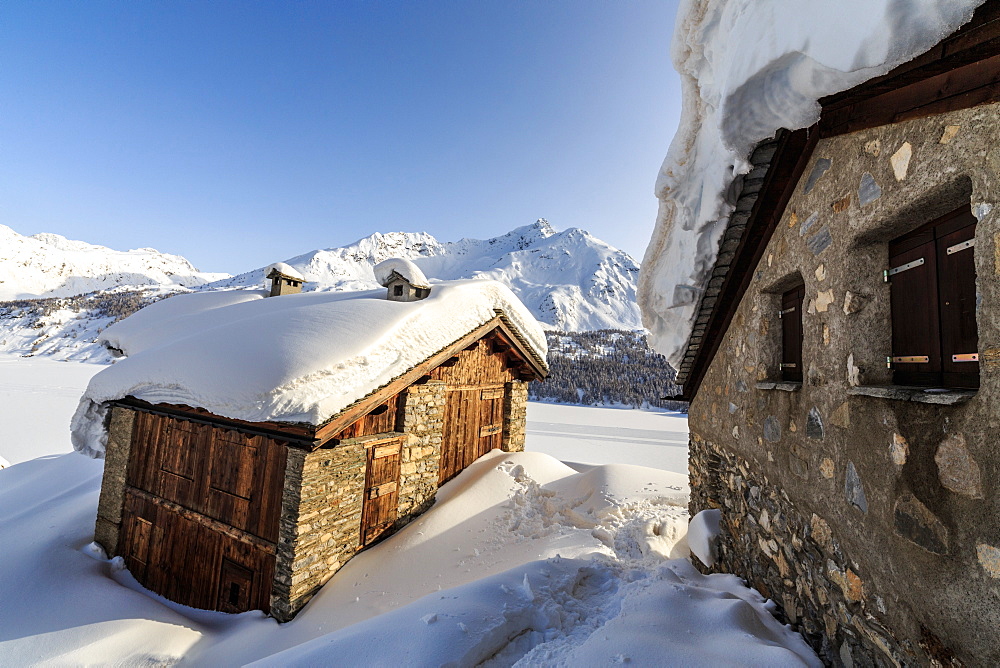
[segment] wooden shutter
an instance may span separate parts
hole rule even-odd
[[[893,382],[902,385],[936,386],[975,388],[979,386],[978,341],[974,254],[975,219],[967,206],[944,216],[889,244],[889,272],[892,321],[892,350]]]
[[[935,243],[932,230],[925,230],[896,240],[889,245],[889,268],[891,312],[893,383],[903,385],[932,385],[941,383],[940,331],[937,298],[937,273]]]
[[[782,343],[781,376],[782,380],[793,382],[802,382],[803,374],[802,343],[803,339],[802,314],[805,290],[803,284],[783,293],[781,303]]]
[[[975,218],[967,211],[936,228],[936,246],[938,265],[939,308],[941,328],[942,384],[948,387],[979,388],[978,333],[976,318],[976,295],[974,254]]]

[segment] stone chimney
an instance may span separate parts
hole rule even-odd
[[[271,265],[265,269],[265,278],[271,281],[270,293],[269,297],[300,293],[302,289],[302,285],[307,282],[301,274],[289,265],[279,262]]]
[[[387,288],[387,299],[391,301],[409,302],[424,299],[430,295],[431,287],[425,276],[413,262],[400,258],[390,258],[380,263],[374,267],[375,276],[379,283]]]

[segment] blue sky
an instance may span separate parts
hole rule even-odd
[[[679,83],[668,58],[676,1],[472,1],[457,2],[3,2],[0,10],[0,222],[22,233],[51,232],[120,249],[148,246],[183,255],[204,271],[240,272],[318,248],[340,246],[377,231],[427,231],[442,240],[495,236],[544,216],[558,229],[581,227],[640,259],[656,216],[653,183],[680,116]]]

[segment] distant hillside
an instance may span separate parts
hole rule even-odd
[[[173,289],[196,287],[225,277],[229,274],[200,272],[183,257],[162,253],[150,248],[121,251],[69,239],[53,234],[24,236],[0,224],[0,301],[41,297],[63,297],[125,286],[155,286]]]
[[[545,381],[531,383],[529,391],[532,399],[584,405],[620,405],[638,408],[653,407],[676,409],[685,408],[687,403],[662,399],[677,393],[678,388],[673,382],[676,374],[665,358],[648,347],[644,332],[613,330],[598,330],[587,332],[547,331],[547,340],[549,348],[548,361],[551,373]]]

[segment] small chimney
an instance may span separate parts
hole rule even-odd
[[[374,266],[375,279],[387,289],[387,299],[391,301],[409,302],[424,299],[430,295],[431,287],[425,276],[415,264],[408,260],[400,258],[390,258]]]
[[[279,262],[271,265],[265,269],[265,278],[271,281],[271,285],[269,297],[300,293],[302,289],[302,285],[307,282],[301,274],[289,265]]]

